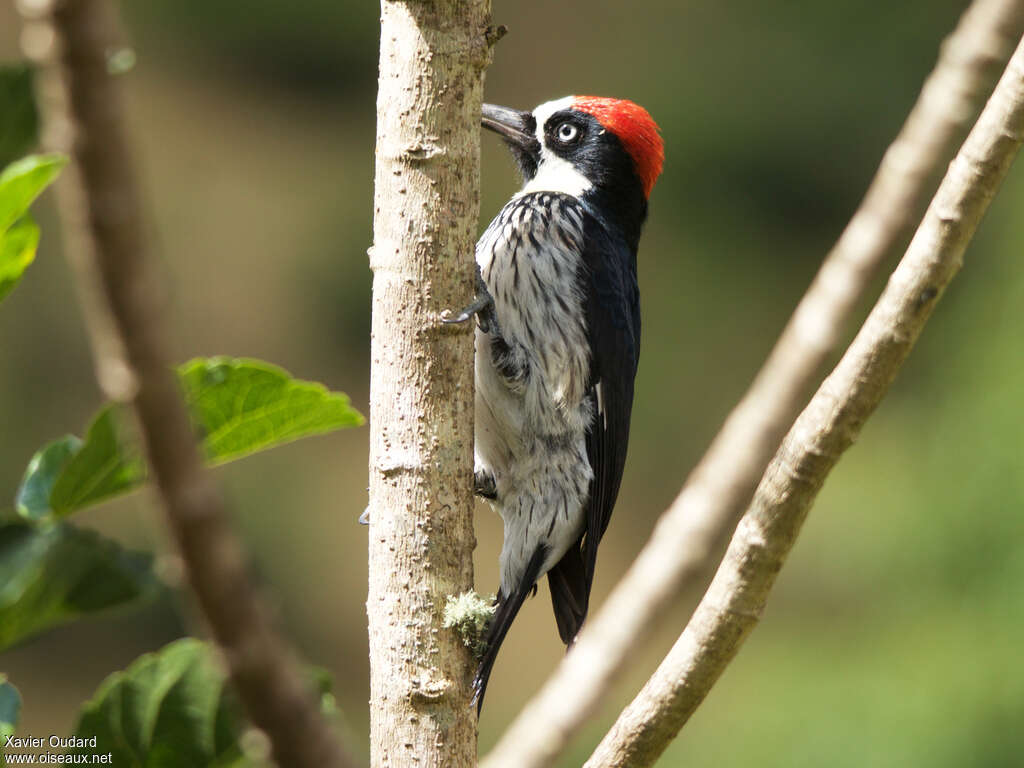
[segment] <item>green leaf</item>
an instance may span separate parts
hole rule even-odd
[[[16,732],[16,727],[20,716],[21,704],[21,698],[17,689],[7,681],[6,675],[0,674],[0,746]],[[2,753],[0,753],[0,764],[3,764]]]
[[[304,437],[363,424],[363,416],[351,406],[347,395],[328,391],[321,384],[292,379],[286,371],[259,361],[217,357],[190,361],[179,368],[179,377],[208,462],[216,465]],[[64,516],[89,505],[138,487],[146,479],[146,469],[134,440],[125,436],[120,426],[120,407],[107,405],[90,427],[83,443],[68,435],[45,446],[32,458],[16,498],[17,513],[26,520],[43,521]]]
[[[145,479],[145,467],[134,441],[125,439],[121,425],[122,407],[111,405],[103,409],[89,428],[84,442],[62,469],[54,481],[49,496],[49,507],[53,515],[62,516],[110,497],[137,488]]]
[[[96,739],[95,745],[68,750],[70,754],[113,753],[112,765],[146,768],[188,767],[223,768],[270,764],[259,743],[246,738],[249,729],[236,698],[228,686],[226,672],[211,645],[193,638],[183,638],[154,653],[143,655],[124,670],[110,675],[81,710],[74,736],[86,740]],[[311,690],[320,697],[321,711],[329,717],[336,712],[329,673],[318,667],[307,667],[304,675]]]
[[[4,299],[13,289],[35,257],[40,235],[38,227],[29,215],[25,215],[11,226],[5,233],[0,234],[0,302]]]
[[[0,175],[0,301],[11,291],[35,257],[40,235],[38,227],[26,212],[35,198],[56,178],[67,159],[59,155],[42,155],[27,157],[8,165]],[[0,126],[4,123],[5,118],[0,120]]]
[[[16,508],[19,515],[29,520],[40,520],[51,514],[50,495],[59,474],[82,447],[82,441],[74,435],[65,435],[41,448],[31,459],[15,500]]]
[[[38,140],[39,120],[33,90],[33,69],[26,65],[7,65],[0,67],[0,114],[3,118],[0,122],[0,168],[30,151]]]
[[[52,526],[13,524],[0,527],[0,651],[29,636],[87,614],[152,598],[158,593],[158,583],[152,571],[152,555],[127,551],[116,543],[93,532],[62,523]]]
[[[123,434],[123,406],[107,405],[89,427],[84,442],[73,435],[67,435],[43,446],[31,459],[15,498],[16,510],[21,518],[33,521],[50,521],[115,495],[127,492],[139,486],[145,480],[146,466],[139,455],[136,442]]]
[[[14,162],[7,166],[0,175],[0,233],[6,233],[27,211],[32,202],[57,176],[67,161],[66,157],[56,154],[30,156]]]
[[[172,643],[158,652],[140,657],[125,670],[109,676],[101,685],[94,697],[83,706],[74,736],[85,739],[96,738],[96,745],[70,750],[71,754],[113,753],[112,764],[122,766],[183,766],[195,767],[236,765],[244,758],[240,740],[246,727],[233,696],[227,691],[225,673],[209,646],[198,640],[187,638]]]
[[[295,380],[283,369],[257,360],[218,357],[190,361],[179,368],[179,374],[193,418],[202,435],[206,456],[211,463],[218,464],[307,436],[364,424],[363,416],[351,407],[349,398],[341,393],[332,393],[318,383]]]

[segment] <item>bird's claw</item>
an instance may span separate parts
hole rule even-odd
[[[494,307],[494,301],[482,277],[479,265],[476,265],[476,294],[474,300],[459,312],[451,316],[442,318],[442,322],[446,324],[462,324],[475,316],[480,329],[485,333],[497,332],[498,327]]]
[[[484,326],[487,324],[486,315],[489,314],[486,310],[493,307],[493,300],[489,294],[478,294],[475,299],[458,313],[448,317],[442,318],[442,322],[449,324],[456,324],[465,322],[477,315],[482,331],[483,329],[486,333],[488,329]]]
[[[474,472],[474,494],[483,498],[496,501],[497,497],[496,479],[492,473],[483,470]]]

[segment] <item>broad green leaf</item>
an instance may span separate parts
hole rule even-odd
[[[0,235],[0,302],[4,299],[15,286],[27,268],[35,258],[40,236],[39,228],[29,216],[25,215],[11,226],[8,230]]]
[[[71,459],[65,464],[53,483],[49,496],[49,508],[55,516],[63,516],[102,500],[138,487],[145,478],[145,467],[135,442],[124,437],[121,425],[122,410],[117,406],[106,406],[89,428],[84,441]]]
[[[351,405],[346,394],[329,392],[322,384],[292,379],[284,369],[256,360],[219,357],[189,361],[178,369],[192,417],[201,432],[206,456],[211,463],[218,464],[303,437],[361,425],[365,420]]]
[[[96,738],[96,746],[69,752],[73,754],[113,753],[113,765],[146,767],[181,766],[196,767],[239,765],[245,758],[239,741],[246,727],[233,697],[227,690],[225,673],[209,646],[198,640],[187,638],[172,643],[158,652],[140,657],[125,670],[111,675],[101,685],[94,697],[83,706],[74,736],[86,739]]]
[[[116,543],[93,532],[64,523],[51,526],[12,524],[0,527],[0,651],[29,636],[88,614],[154,597],[158,590],[158,583],[153,573],[151,555],[127,551]]]
[[[82,441],[74,435],[66,435],[47,444],[34,455],[29,464],[15,500],[18,514],[27,519],[40,520],[51,514],[50,496],[58,476],[68,463],[81,449]]]
[[[70,754],[113,753],[113,764],[146,768],[214,768],[270,766],[269,760],[244,737],[249,729],[236,698],[228,687],[226,672],[210,645],[193,638],[185,638],[172,643],[155,653],[143,655],[124,670],[110,675],[100,686],[93,698],[83,706],[74,735],[84,739],[96,739],[95,747],[69,750]],[[321,712],[330,717],[336,712],[329,673],[318,667],[309,667],[304,671],[307,683],[320,698]]]
[[[7,65],[0,67],[0,114],[3,118],[0,122],[0,169],[31,150],[38,138],[39,121],[33,90],[33,69],[26,65]]]
[[[21,710],[21,698],[17,689],[7,681],[6,675],[0,674],[0,746],[4,743],[6,739],[15,733]],[[4,763],[0,752],[0,764]]]
[[[208,462],[216,465],[303,437],[363,424],[363,418],[350,404],[346,394],[330,392],[318,383],[295,380],[280,368],[258,361],[226,358],[196,359],[179,367],[178,374]],[[99,501],[136,488],[145,480],[146,470],[134,440],[122,434],[119,407],[107,405],[90,427],[83,443],[69,435],[46,446],[33,457],[16,498],[17,513],[23,518],[38,521],[61,517]]]
[[[64,156],[55,154],[30,156],[14,162],[7,166],[0,175],[0,234],[5,233],[25,214],[33,201],[57,176],[68,160]]]

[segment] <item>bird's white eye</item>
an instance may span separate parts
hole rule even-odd
[[[556,133],[558,140],[563,143],[569,143],[573,141],[578,137],[579,133],[578,127],[569,122],[560,123]]]

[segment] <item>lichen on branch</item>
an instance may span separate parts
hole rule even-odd
[[[443,626],[456,632],[478,661],[486,650],[485,633],[496,611],[495,598],[492,594],[489,598],[482,597],[474,591],[467,591],[455,596],[449,596],[444,609]]]

